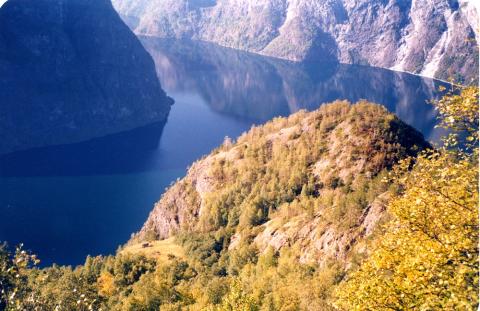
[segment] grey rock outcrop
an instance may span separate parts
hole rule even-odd
[[[188,38],[212,42],[225,46],[296,61],[322,58],[335,59],[343,63],[368,65],[398,70],[443,79],[456,78],[468,83],[478,80],[478,13],[468,0],[388,0],[224,0],[113,0],[114,5],[134,31],[138,34],[172,38]]]

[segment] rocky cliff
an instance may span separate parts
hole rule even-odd
[[[173,185],[156,205],[142,229],[135,239],[164,239],[182,232],[229,232],[230,237],[226,247],[230,251],[244,244],[254,245],[263,252],[270,247],[279,250],[285,247],[298,247],[301,262],[325,263],[329,260],[347,260],[353,247],[358,251],[363,240],[374,232],[377,224],[384,218],[384,204],[389,195],[388,186],[383,181],[384,173],[400,159],[415,154],[428,145],[420,134],[380,106],[364,102],[352,105],[346,101],[323,106],[311,113],[300,112],[287,118],[279,118],[260,127],[256,127],[239,138],[236,144],[227,138],[222,147],[192,165],[186,177]]]
[[[160,86],[152,59],[135,36],[119,17],[109,0],[8,0],[0,9],[0,122],[2,137],[0,144],[0,154],[29,148],[78,142],[159,122],[165,122],[172,103]]]
[[[409,72],[442,79],[457,78],[467,83],[478,79],[478,15],[472,3],[466,0],[436,0],[432,1],[410,0],[328,0],[254,0],[113,0],[114,5],[134,31],[138,34],[172,38],[189,38],[212,42],[225,46],[297,61],[313,59],[332,59],[351,64],[363,64]]]

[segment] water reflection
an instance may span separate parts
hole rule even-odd
[[[158,74],[162,84],[170,94],[189,93],[198,93],[213,110],[229,116],[248,120],[257,123],[263,122],[277,116],[285,116],[301,109],[314,110],[321,104],[338,99],[346,99],[354,102],[364,99],[384,105],[402,119],[422,132],[426,138],[436,140],[436,134],[434,128],[436,114],[432,106],[426,102],[437,97],[441,82],[408,74],[376,68],[313,61],[300,64],[277,59],[264,57],[217,46],[204,42],[179,41],[142,37],[142,43],[154,58]]]

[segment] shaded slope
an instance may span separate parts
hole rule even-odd
[[[156,75],[153,61],[135,36],[122,21],[114,10],[109,0],[84,1],[76,0],[26,0],[10,0],[0,8],[0,99],[0,131],[3,137],[0,147],[0,153],[43,146],[76,142],[128,130],[156,122],[165,122],[172,102],[161,88]]]

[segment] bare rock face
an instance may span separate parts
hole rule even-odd
[[[401,121],[381,106],[363,102],[352,105],[347,102],[339,102],[319,107],[318,111],[297,113],[287,118],[279,118],[263,126],[254,128],[240,137],[236,143],[226,140],[223,146],[192,165],[185,177],[168,189],[154,208],[140,232],[134,238],[138,240],[165,239],[180,233],[210,233],[227,228],[232,233],[227,250],[232,251],[246,244],[254,244],[261,253],[271,248],[278,251],[287,247],[297,247],[299,261],[325,264],[332,260],[347,262],[352,250],[359,252],[365,239],[373,233],[386,214],[385,208],[389,193],[377,176],[405,157],[412,156],[428,146],[421,134]],[[352,192],[357,194],[346,199]],[[368,198],[363,196],[368,192]]]
[[[152,59],[135,36],[119,17],[109,0],[8,0],[0,9],[0,104],[0,131],[2,138],[0,145],[0,154],[31,148],[79,142],[152,124],[166,121],[172,102],[161,88]]]
[[[335,59],[342,63],[361,64],[393,69],[443,79],[456,78],[468,83],[478,80],[478,13],[468,0],[436,0],[432,1],[412,0],[327,0],[180,0],[113,0],[114,6],[134,31],[139,34],[170,38],[187,38],[213,42],[225,46],[296,61],[315,59]]]
[[[317,214],[313,219],[305,219],[305,217],[299,216],[282,225],[275,221],[270,221],[263,225],[263,231],[255,237],[254,241],[262,253],[270,247],[279,252],[283,247],[299,245],[299,259],[301,263],[309,263],[314,262],[322,264],[327,264],[330,260],[346,261],[349,255],[354,248],[361,253],[364,240],[373,234],[379,223],[387,217],[385,204],[389,198],[386,194],[380,196],[366,208],[364,212],[359,218],[355,226],[344,230],[340,230],[333,224],[324,224],[321,213]],[[229,251],[235,248],[234,240],[230,245]],[[241,240],[238,235],[236,240]]]

